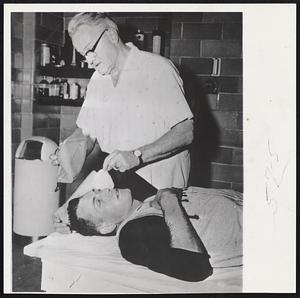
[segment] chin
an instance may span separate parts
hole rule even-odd
[[[129,205],[130,204],[132,203],[132,195],[130,189],[119,189],[120,198],[124,203],[124,201],[128,201]]]

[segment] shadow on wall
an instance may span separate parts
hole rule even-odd
[[[220,136],[220,131],[216,122],[210,110],[206,93],[208,93],[196,78],[196,76],[186,67],[181,66],[179,69],[181,76],[183,80],[186,98],[194,115],[194,140],[190,150],[191,152],[191,169],[189,183],[190,185],[202,187],[210,187],[211,173],[211,161],[217,154]],[[211,89],[209,92],[217,92],[217,90],[212,90],[216,86],[205,86],[207,88]]]

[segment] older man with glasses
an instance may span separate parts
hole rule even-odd
[[[78,129],[68,138],[73,138],[82,135],[88,136],[90,141],[87,150],[87,155],[95,146],[100,146],[101,150],[110,154],[104,160],[103,169],[108,171],[113,169],[123,172],[133,170],[158,189],[169,187],[183,187],[187,186],[190,168],[190,158],[188,147],[193,142],[193,116],[184,96],[182,81],[177,70],[171,61],[161,56],[140,50],[131,43],[123,43],[118,33],[118,26],[105,13],[81,13],[74,16],[67,27],[75,49],[84,56],[89,65],[95,70],[89,82],[85,100],[78,116],[77,123]]]

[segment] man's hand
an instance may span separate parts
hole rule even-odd
[[[125,151],[115,150],[105,158],[103,165],[103,170],[108,171],[112,169],[113,169],[117,170],[121,172],[125,172],[125,171],[133,168],[139,165],[139,159],[138,157],[134,155],[132,151]]]
[[[62,205],[53,215],[53,223],[55,230],[56,231],[63,234],[67,234],[71,232],[69,226],[69,220],[67,211],[67,207],[66,205]]]

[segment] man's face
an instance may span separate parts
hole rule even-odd
[[[77,212],[77,216],[84,219],[89,221],[96,225],[103,223],[111,224],[115,224],[119,223],[126,218],[129,212],[133,202],[130,190],[128,189],[105,189],[103,190],[93,190],[84,195],[80,200],[78,205]]]
[[[111,39],[111,34],[118,34],[115,32],[111,32],[115,29],[109,29],[104,32],[104,28],[99,26],[95,26],[81,25],[71,39],[76,50],[84,56],[87,52],[91,50],[96,43],[98,41],[97,45],[93,52],[89,52],[85,57],[90,66],[96,70],[102,75],[109,75],[114,69],[116,65],[116,43]],[[100,37],[100,41],[99,38],[102,33],[104,34]]]

